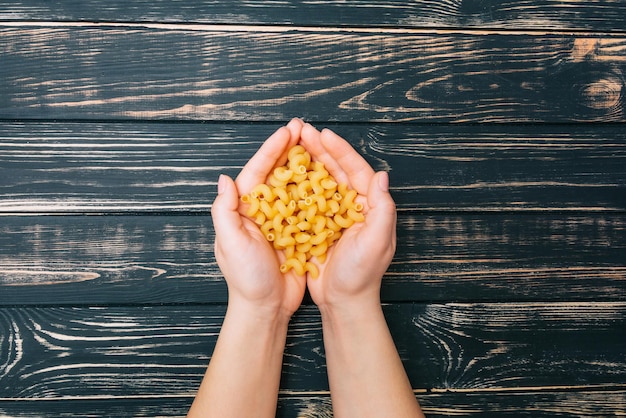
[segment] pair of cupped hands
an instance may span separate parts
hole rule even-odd
[[[380,303],[380,289],[382,277],[389,265],[395,251],[396,231],[396,208],[388,189],[389,180],[386,172],[377,172],[342,138],[327,128],[321,131],[295,117],[271,135],[248,162],[234,181],[226,175],[220,175],[218,182],[218,193],[211,210],[216,234],[215,243],[216,259],[228,285],[229,305],[245,306],[262,315],[290,317],[302,303],[307,285],[312,299],[322,309],[340,309],[369,306]],[[343,232],[342,237],[329,248],[325,261],[312,260],[319,268],[319,278],[297,276],[292,269],[283,275],[279,268],[285,257],[282,251],[277,250],[268,242],[255,223],[244,215],[240,196],[250,192],[257,184],[264,183],[274,168],[286,164],[288,150],[297,144],[302,145],[311,155],[313,160],[322,162],[338,183],[345,183],[358,192],[357,200],[363,204],[364,222],[354,224]]]

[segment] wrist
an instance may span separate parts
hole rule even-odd
[[[226,316],[234,318],[238,321],[247,322],[260,326],[282,326],[286,327],[291,319],[292,313],[287,311],[279,306],[275,307],[266,305],[260,305],[243,300],[240,300],[236,299],[229,299]]]
[[[338,304],[332,304],[328,303],[318,306],[323,322],[332,322],[340,325],[342,324],[351,325],[349,324],[367,323],[373,320],[384,318],[382,307],[378,298],[356,299],[352,298]]]

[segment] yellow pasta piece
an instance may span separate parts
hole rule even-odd
[[[314,219],[312,223],[312,230],[315,234],[319,234],[323,232],[326,226],[326,217],[318,214]]]
[[[285,184],[290,180],[294,173],[293,170],[291,170],[286,167],[277,167],[273,172],[274,175],[277,179]]]
[[[267,235],[273,227],[273,223],[271,219],[270,220],[266,220],[260,227],[261,232],[265,235]]]
[[[258,184],[258,185],[254,187],[250,193],[251,196],[254,197],[259,198],[263,200],[269,201],[273,201],[274,199],[274,195],[271,188],[266,184]]]
[[[324,241],[318,245],[312,246],[312,247],[309,251],[312,255],[317,257],[318,256],[327,252],[328,246],[328,242]]]
[[[328,200],[327,202],[328,208],[332,214],[339,212],[340,207],[339,203],[335,200]]]
[[[289,224],[285,226],[282,231],[281,234],[285,236],[291,236],[301,231],[299,227],[295,225],[291,224]]]
[[[334,192],[336,190],[337,184],[332,178],[328,177],[321,179],[320,183],[325,190],[331,190]]]
[[[285,205],[282,200],[277,200],[274,204],[274,209],[276,209],[279,214],[284,218],[286,218],[292,215],[296,208],[296,202],[292,200],[287,204],[289,205]]]
[[[338,232],[343,228],[335,222],[333,218],[329,217],[326,220],[326,225],[328,228],[329,229],[335,231],[333,232]]]
[[[304,267],[305,271],[306,271],[310,273],[312,278],[315,279],[319,277],[319,271],[316,265],[310,262],[306,262]]]
[[[281,201],[285,204],[287,204],[292,200],[283,185],[282,187],[280,186],[275,186],[272,190],[273,194]]]
[[[319,194],[315,196],[315,202],[318,208],[319,213],[320,212],[326,212],[328,209],[327,199],[322,195],[319,195]]]
[[[306,221],[301,221],[296,224],[297,228],[301,231],[306,231],[310,229],[311,229],[311,223]]]
[[[306,253],[311,249],[312,245],[310,242],[305,242],[296,245],[296,251],[304,253]]]
[[[304,276],[305,272],[304,266],[300,262],[298,259],[294,258],[288,258],[280,267],[280,271],[283,273],[289,272],[288,271],[293,268],[297,275],[302,276]]]
[[[298,232],[300,233],[295,234],[294,239],[295,237],[296,242],[301,243],[299,244],[305,243],[310,240],[311,236],[310,234],[303,232]]]
[[[324,188],[321,184],[321,180],[327,176],[328,176],[328,173],[324,171],[324,172],[320,171],[316,171],[312,172],[313,173],[309,175],[309,182],[314,193],[314,194],[319,195],[323,193],[324,192]]]
[[[283,229],[283,224],[282,222],[283,218],[280,214],[276,214],[272,219],[272,225],[274,230],[280,233]]]
[[[355,222],[364,222],[363,205],[356,201],[357,192],[344,183],[338,184],[332,177],[321,162],[312,160],[310,155],[302,145],[296,145],[288,151],[286,165],[275,168],[268,177],[266,183],[257,185],[247,194],[241,195],[241,202],[245,205],[243,211],[249,217],[255,221],[263,234],[276,250],[284,251],[286,261],[279,266],[282,273],[292,270],[298,275],[308,274],[314,279],[320,275],[317,265],[310,260],[315,257],[317,263],[324,263],[327,258],[328,248],[342,236],[342,230],[349,227]]]
[[[347,217],[344,218],[341,214],[337,214],[333,217],[333,221],[342,228],[349,228],[354,222],[354,220]]]
[[[295,254],[295,258],[303,265],[305,265],[307,260],[306,254],[302,253],[303,252],[296,252]]]
[[[313,189],[311,189],[311,184],[310,180],[304,180],[297,185],[298,196],[300,199],[304,199],[308,197],[309,195],[309,191]]]
[[[296,245],[296,241],[293,237],[282,235],[276,238],[275,239],[275,244],[283,248]]]
[[[284,187],[286,183],[278,179],[274,174],[275,173],[271,173],[268,177],[267,183],[271,186],[275,188],[277,188]]]
[[[348,208],[354,207],[355,203],[354,200],[356,197],[356,191],[354,190],[349,190],[343,195],[343,199],[341,201],[339,211],[338,213],[343,214],[347,211]]]
[[[363,214],[359,212],[352,208],[349,208],[346,213],[348,218],[349,218],[356,222],[363,222],[365,218]]]
[[[317,206],[313,205],[312,206],[308,206],[306,211],[305,213],[305,217],[304,219],[310,222],[311,221],[315,218],[317,211]]]
[[[259,211],[260,203],[259,199],[253,197],[249,195],[243,195],[241,199],[243,202],[249,204],[249,205],[246,211],[246,216],[251,217],[255,216],[258,211]]]
[[[273,219],[274,216],[278,213],[268,202],[264,200],[260,200],[259,203],[259,208],[265,215],[268,219]]]
[[[264,213],[260,212],[257,212],[255,216],[255,218],[254,222],[258,225],[262,225],[266,221],[266,217]]]
[[[316,246],[325,241],[328,235],[328,231],[322,231],[312,236],[311,235],[310,241],[312,245]]]

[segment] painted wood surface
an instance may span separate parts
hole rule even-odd
[[[395,257],[383,283],[382,298],[387,302],[432,301],[493,301],[561,301],[626,300],[626,218],[621,215],[496,214],[456,214],[423,215],[400,213],[398,221],[398,246]],[[0,218],[0,305],[81,305],[86,304],[225,303],[227,299],[225,284],[213,256],[213,229],[210,217],[202,215],[180,216],[153,215],[149,216],[13,216]]]
[[[498,125],[422,126],[418,129],[410,125],[384,124],[323,124],[342,134],[377,169],[390,171],[392,192],[400,210],[437,211],[443,210],[488,211],[562,211],[623,212],[626,208],[626,131],[621,125],[597,126],[504,126]],[[265,139],[281,125],[267,123],[250,125],[230,124],[112,123],[0,122],[0,213],[142,212],[169,211],[207,213],[215,196],[218,175],[224,172],[234,177]]]
[[[333,26],[370,26],[386,28],[409,27],[460,28],[518,28],[561,30],[565,29],[615,31],[622,31],[626,26],[626,3],[618,0],[596,0],[592,1],[568,0],[563,1],[549,0],[519,1],[449,0],[434,1],[430,0],[380,0],[376,1],[340,0],[319,1],[297,0],[274,1],[254,0],[218,0],[200,2],[191,0],[178,1],[174,7],[168,0],[135,0],[131,2],[114,0],[103,3],[98,0],[49,2],[38,0],[2,1],[0,12],[0,20],[144,22],[171,22],[237,24],[267,24]]]
[[[485,393],[454,393],[419,395],[417,397],[427,417],[489,417],[487,416],[544,418],[555,417],[618,417],[622,415],[626,401],[626,392],[613,390],[605,391],[541,392]],[[0,414],[18,418],[29,418],[34,415],[44,418],[63,418],[91,416],[176,417],[185,416],[181,412],[188,408],[191,399],[183,397],[136,398],[120,398],[84,400],[71,399],[62,399],[33,402],[28,400],[0,401]],[[292,395],[282,394],[278,402],[278,416],[305,418],[332,418],[332,408],[328,394],[317,393],[313,395]]]
[[[621,350],[626,332],[626,303],[569,303],[395,304],[385,306],[385,313],[393,336],[412,384],[417,393],[454,391],[479,392],[497,390],[533,391],[547,389],[586,391],[592,389],[625,390],[622,378],[626,370],[626,354]],[[226,309],[221,306],[162,306],[126,307],[2,308],[0,312],[2,335],[0,344],[8,355],[1,374],[2,390],[6,398],[67,398],[178,396],[193,396],[202,376],[219,332],[219,320]],[[293,318],[287,340],[281,387],[285,393],[303,393],[328,390],[320,318],[316,308],[301,308]]]
[[[81,23],[74,25],[56,23],[42,28],[40,23],[1,24],[0,117],[12,119],[115,119],[238,120],[253,121],[286,120],[297,114],[308,120],[335,121],[494,122],[625,122],[625,112],[626,36],[589,33],[559,33],[547,34],[500,32],[454,32],[371,33],[366,31],[321,31],[315,28],[223,26],[211,27],[120,25]]]
[[[341,133],[376,169],[390,171],[393,196],[398,205],[398,250],[381,288],[385,314],[417,397],[428,416],[507,417],[620,417],[626,410],[626,5],[620,0],[444,1],[178,1],[0,1],[0,417],[185,416],[210,356],[226,309],[227,288],[213,257],[213,230],[210,211],[219,172],[235,175],[268,135],[294,115]],[[290,325],[277,417],[332,417],[319,314],[309,297]]]

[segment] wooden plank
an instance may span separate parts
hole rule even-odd
[[[417,397],[427,417],[519,417],[546,418],[556,416],[573,418],[619,416],[626,407],[626,391],[593,391],[583,392],[576,392],[514,393],[489,393],[483,394],[469,393],[419,394]],[[70,399],[48,400],[0,401],[0,415],[8,417],[24,417],[59,418],[84,417],[87,412],[93,416],[138,417],[136,416],[184,417],[192,401],[191,397],[163,397],[135,399],[117,398],[90,400],[74,400]],[[329,394],[297,395],[279,394],[277,417],[319,418],[332,417],[332,407]]]
[[[595,126],[575,125],[523,126],[480,125],[460,126],[440,125],[416,126],[400,124],[330,124],[330,128],[344,136],[376,169],[390,171],[392,192],[400,210],[440,211],[444,210],[517,211],[549,210],[562,211],[625,212],[626,208],[626,130],[620,125]],[[0,122],[0,213],[147,212],[179,211],[207,213],[215,196],[217,176],[224,171],[234,177],[262,143],[281,124],[111,123]]]
[[[410,2],[399,0],[384,0],[363,2],[356,0],[332,0],[321,2],[298,0],[271,2],[259,0],[231,0],[204,2],[179,1],[174,4],[165,0],[124,2],[118,0],[108,1],[105,8],[99,0],[77,2],[63,1],[54,3],[32,0],[3,1],[0,20],[57,20],[62,21],[171,22],[237,24],[279,24],[333,26],[385,26],[454,28],[467,27],[479,29],[492,28],[512,28],[576,30],[622,31],[626,26],[626,5],[620,1],[600,0],[591,2],[546,0],[522,1],[442,1],[435,4],[427,0],[415,0]]]
[[[458,391],[481,394],[511,391],[541,393],[545,391],[624,391],[626,384],[626,303],[494,303],[490,304],[394,304],[385,306],[385,313],[401,357],[413,386],[418,393],[427,390],[437,392]],[[218,334],[225,306],[201,306],[108,307],[94,308],[0,308],[0,346],[5,354],[0,365],[0,387],[3,399],[85,399],[119,397],[193,397],[205,369]],[[284,395],[328,391],[320,318],[316,308],[304,307],[296,313],[289,330],[281,386]]]
[[[308,120],[339,121],[486,122],[625,122],[624,74],[626,70],[626,38],[622,35],[565,32],[550,34],[478,31],[468,32],[411,31],[404,33],[357,31],[321,31],[315,28],[274,27],[158,25],[146,29],[143,25],[71,24],[54,23],[50,28],[6,22],[1,25],[0,119],[175,119],[261,121],[286,120],[297,114]]]
[[[626,220],[625,216],[583,215],[513,215],[509,214],[425,215],[401,213],[398,220],[398,244],[395,257],[383,282],[382,295],[384,301],[464,301],[603,300],[626,300]],[[0,227],[0,305],[12,305],[166,303],[225,303],[227,299],[226,286],[212,254],[214,234],[210,216],[156,216],[104,216],[2,217]]]
[[[484,393],[472,393],[418,394],[417,397],[424,412],[427,417],[513,417],[552,418],[556,416],[561,417],[598,417],[621,416],[626,407],[626,391],[586,392],[574,391],[572,392],[516,392],[512,394],[504,392]],[[281,397],[277,416],[307,418],[332,417],[332,408],[329,396]]]

